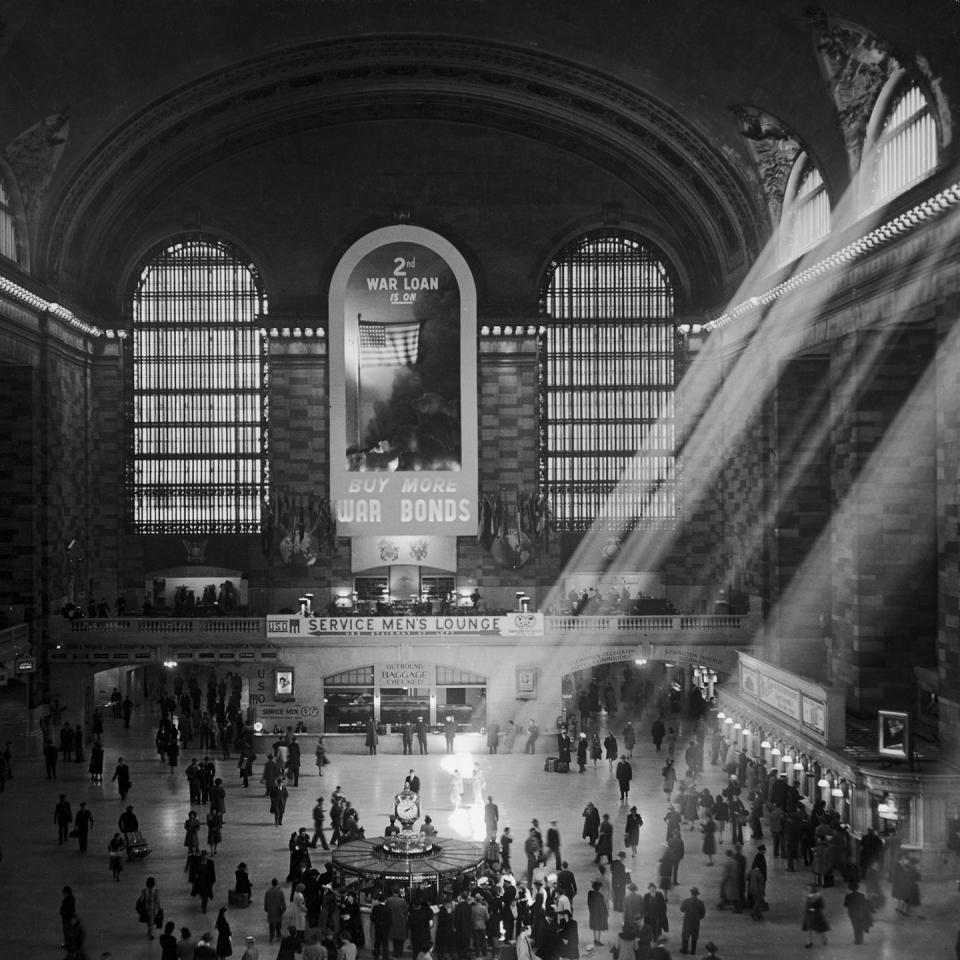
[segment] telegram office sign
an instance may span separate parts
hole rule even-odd
[[[342,258],[331,281],[329,298],[330,448],[331,491],[339,533],[346,536],[422,534],[473,535],[477,528],[477,457],[476,293],[472,276],[461,254],[441,236],[419,227],[397,226],[377,230],[355,243]]]

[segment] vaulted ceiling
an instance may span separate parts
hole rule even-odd
[[[156,241],[181,229],[209,229],[238,241],[261,265],[279,309],[322,313],[323,290],[338,254],[361,233],[401,214],[449,236],[472,262],[489,313],[527,313],[545,258],[575,231],[604,221],[643,229],[676,262],[690,308],[710,308],[741,278],[772,233],[770,198],[743,124],[744,109],[776,118],[818,161],[836,202],[851,177],[849,151],[816,43],[832,22],[856,23],[927,81],[945,112],[958,100],[958,5],[951,0],[845,0],[820,11],[789,0],[675,0],[667,5],[631,0],[262,0],[173,0],[127,4],[66,4],[53,0],[0,3],[0,147],[21,188],[31,247],[30,272],[108,322],[120,320],[124,293],[138,257]]]

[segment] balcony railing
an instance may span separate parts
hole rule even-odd
[[[51,618],[49,631],[54,639],[75,642],[97,642],[102,639],[113,639],[141,644],[159,641],[170,643],[197,642],[205,643],[266,642],[266,619],[261,617],[155,618],[130,617],[126,618],[85,618],[70,620]],[[623,616],[544,616],[544,636],[563,634],[601,635],[610,633],[663,634],[735,634],[745,632],[747,617],[736,615],[702,614]],[[344,635],[345,631],[332,630],[325,635],[332,637]],[[337,617],[338,622],[350,618]]]

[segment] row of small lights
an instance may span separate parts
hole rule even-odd
[[[769,750],[775,764],[791,768],[796,773],[806,773],[806,767],[798,751],[782,751],[778,742],[772,742],[765,737],[760,743],[761,750]],[[838,776],[831,776],[831,771],[825,770],[817,783],[819,789],[830,789],[831,797],[840,798],[844,796],[844,789],[840,786],[842,778]],[[720,711],[716,718],[722,722],[726,733],[732,732],[726,728],[731,728],[734,735],[738,735],[743,729],[742,723]],[[751,736],[755,736],[752,731],[747,730]]]
[[[0,276],[0,292],[9,297],[39,312],[51,315],[69,324],[89,336],[99,337],[103,335],[103,331],[79,318],[70,310],[57,303],[49,301],[33,293],[7,278]]]
[[[502,326],[498,325],[490,326],[481,326],[480,332],[480,336],[533,336],[545,333],[546,328],[542,326],[529,325],[525,327],[521,325],[514,326],[510,325]]]
[[[960,202],[960,183],[956,183],[854,241],[833,254],[803,270],[761,295],[748,298],[706,324],[704,329],[708,332],[722,328],[741,316],[759,307],[768,305],[800,286],[810,282],[825,273],[846,265],[858,258],[881,247],[911,231],[919,225],[940,215]]]
[[[303,327],[291,327],[275,328],[261,328],[259,332],[263,338],[310,338],[325,339],[325,331],[323,328]]]

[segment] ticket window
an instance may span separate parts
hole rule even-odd
[[[373,716],[374,704],[374,691],[372,687],[347,688],[327,687],[325,691],[324,714],[324,730],[333,733],[354,733],[363,731],[369,718]]]
[[[380,721],[385,724],[398,725],[409,721],[414,724],[419,716],[428,717],[430,712],[430,688],[384,688],[380,688]]]

